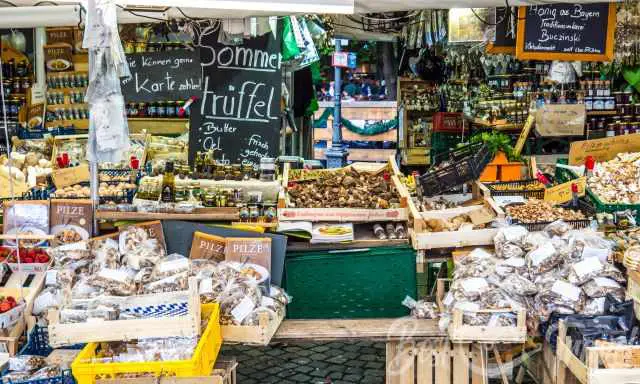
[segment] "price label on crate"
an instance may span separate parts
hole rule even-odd
[[[90,178],[89,166],[86,164],[85,164],[74,167],[54,170],[52,174],[53,183],[55,184],[56,188],[62,188],[68,186],[74,185],[83,182],[88,182]]]
[[[545,190],[544,200],[557,203],[565,203],[571,200],[573,195],[572,192],[572,185],[577,183],[578,189],[578,196],[582,197],[585,195],[586,185],[586,177],[582,177],[577,179],[549,188]]]

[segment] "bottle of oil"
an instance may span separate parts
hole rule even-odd
[[[164,202],[175,202],[175,185],[174,162],[167,162],[166,164],[165,171],[163,176],[161,192],[161,200]]]

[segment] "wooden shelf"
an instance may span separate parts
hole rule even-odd
[[[177,118],[128,118],[128,125],[131,133],[140,133],[145,130],[148,133],[154,135],[164,135],[162,134],[179,135],[188,131],[189,119]]]
[[[397,139],[397,129],[390,130],[384,133],[379,134],[375,135],[362,135],[352,132],[346,128],[342,128],[342,141],[391,141],[395,142]],[[334,127],[330,126],[326,128],[315,128],[313,132],[314,136],[314,141],[332,141],[333,128]]]
[[[397,149],[370,149],[352,148],[348,149],[349,154],[347,159],[351,161],[369,161],[384,162],[388,160],[390,156],[395,155]],[[325,159],[325,148],[314,148],[314,159]]]
[[[441,331],[438,325],[438,320],[416,320],[409,317],[402,318],[382,319],[355,319],[351,320],[333,319],[311,320],[284,320],[272,340],[295,340],[337,340],[360,339],[388,341],[390,339],[406,339],[408,329],[412,330],[410,337],[446,337],[446,332]]]
[[[84,108],[88,109],[90,104],[84,103],[66,104],[62,103],[64,104],[51,104],[47,105],[47,110],[51,111],[55,111],[55,109],[64,108]]]
[[[203,208],[196,209],[194,213],[156,213],[134,212],[102,211],[96,211],[96,219],[103,220],[124,220],[141,221],[164,220],[204,221],[235,221],[239,220],[239,210],[236,208]]]
[[[230,224],[233,226],[248,226],[261,227],[267,229],[273,229],[278,227],[278,222],[243,222],[237,221]]]
[[[617,114],[617,111],[615,110],[594,110],[590,111],[587,111],[586,114],[588,116],[613,116]]]

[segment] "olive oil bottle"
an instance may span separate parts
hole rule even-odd
[[[175,184],[174,163],[170,161],[166,163],[165,171],[163,175],[162,185],[161,192],[161,200],[164,202],[175,202]]]

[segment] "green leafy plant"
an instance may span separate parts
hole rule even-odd
[[[474,143],[483,142],[487,145],[491,153],[495,155],[497,152],[501,151],[505,153],[509,161],[525,161],[519,154],[515,154],[515,150],[511,143],[511,138],[506,134],[498,132],[483,132],[473,135],[470,140],[470,143]]]

